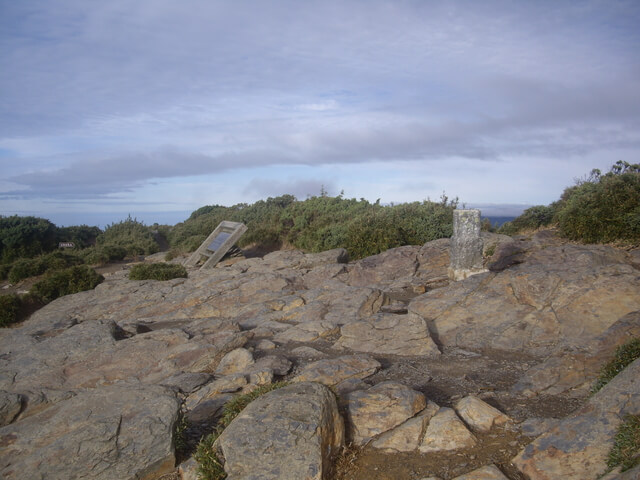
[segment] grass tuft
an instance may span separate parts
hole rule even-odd
[[[627,366],[640,357],[640,338],[635,338],[630,341],[618,347],[615,352],[613,359],[602,367],[598,378],[591,389],[591,393],[596,393],[602,388]]]
[[[614,444],[609,454],[607,461],[608,467],[613,468],[620,465],[622,473],[640,464],[640,415],[627,415],[619,428],[614,440]]]

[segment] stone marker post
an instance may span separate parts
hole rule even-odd
[[[474,209],[467,210],[453,210],[453,237],[451,238],[450,261],[450,265],[448,271],[449,278],[455,281],[462,280],[472,275],[488,271],[483,266],[483,242],[480,236],[480,210]]]

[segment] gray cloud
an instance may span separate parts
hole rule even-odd
[[[273,165],[307,165],[407,161],[431,162],[460,156],[478,162],[504,161],[513,156],[557,158],[575,157],[618,149],[640,150],[640,31],[640,6],[635,2],[534,2],[509,6],[500,1],[455,3],[398,1],[310,2],[283,1],[251,4],[198,0],[188,4],[151,0],[89,3],[83,0],[44,0],[37,2],[1,2],[0,11],[0,68],[11,75],[0,75],[0,152],[13,152],[15,165],[3,180],[19,185],[4,198],[104,198],[123,192],[133,192],[154,179],[191,176]],[[281,184],[251,181],[246,190],[273,196],[291,187],[293,194],[318,186],[294,178]],[[44,169],[49,148],[60,160]]]

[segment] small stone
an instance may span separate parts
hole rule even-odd
[[[256,345],[256,349],[265,351],[268,350],[272,350],[276,348],[276,344],[275,343],[271,341],[266,339],[261,339]]]
[[[323,357],[326,355],[322,352],[317,350],[311,347],[306,346],[302,346],[291,350],[291,354],[295,355],[296,357],[303,358],[311,360]]]
[[[228,375],[241,372],[246,370],[248,366],[252,365],[254,362],[253,354],[248,350],[244,348],[238,348],[231,351],[224,356],[216,369],[215,373],[218,375]]]
[[[455,409],[460,417],[466,422],[466,424],[474,430],[481,432],[488,432],[494,426],[502,426],[510,421],[509,417],[490,405],[476,397],[470,395],[456,402]]]
[[[268,369],[257,370],[250,373],[249,379],[249,383],[253,385],[259,385],[259,386],[271,384],[273,380],[273,370],[266,368]]]

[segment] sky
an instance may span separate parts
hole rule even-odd
[[[439,199],[443,193],[488,215],[518,215],[525,207],[555,201],[564,189],[596,167],[606,171],[618,159],[638,163],[640,146],[640,11],[639,1],[499,1],[307,0],[303,1],[187,0],[0,0],[0,215],[37,215],[60,225],[103,225],[132,216],[145,222],[175,224],[203,205],[248,203],[283,194],[292,194],[301,200],[320,193],[392,203]]]

